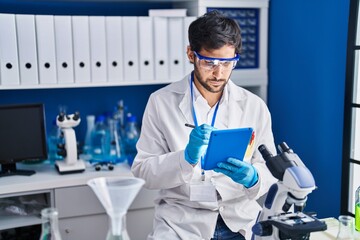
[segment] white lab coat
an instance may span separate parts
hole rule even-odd
[[[146,181],[145,187],[149,189],[159,189],[159,195],[156,201],[154,225],[154,230],[148,238],[161,240],[168,239],[210,239],[213,235],[215,228],[218,214],[220,213],[228,227],[234,232],[240,231],[248,240],[251,235],[251,228],[261,208],[256,200],[268,191],[269,187],[276,181],[267,168],[263,159],[257,149],[260,144],[265,144],[274,155],[276,153],[271,126],[271,118],[267,106],[260,98],[248,91],[235,85],[230,79],[226,88],[228,92],[228,116],[227,128],[252,127],[255,131],[255,142],[252,157],[243,161],[251,162],[258,172],[259,179],[256,185],[248,189],[222,174],[211,171],[206,171],[206,179],[212,182],[221,198],[216,202],[194,202],[189,200],[189,183],[200,179],[200,166],[193,167],[184,159],[184,150],[188,142],[191,129],[184,126],[184,123],[193,123],[193,118],[191,110],[191,100],[189,80],[189,75],[182,80],[171,84],[155,92],[150,96],[144,113],[140,138],[137,144],[138,153],[132,165],[132,171],[135,176],[142,178]]]

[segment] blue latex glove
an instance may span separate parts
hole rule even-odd
[[[256,169],[250,164],[234,158],[229,158],[228,157],[227,162],[221,162],[217,164],[218,168],[215,168],[214,171],[219,173],[223,173],[225,175],[229,177],[234,181],[245,186],[247,188],[249,188],[253,186],[257,183],[258,179],[258,175]]]
[[[201,158],[206,152],[208,145],[210,137],[211,132],[214,128],[211,126],[207,124],[203,124],[203,125],[196,127],[192,130],[190,134],[189,141],[185,149],[185,160],[191,164],[194,165],[198,163],[198,162]]]

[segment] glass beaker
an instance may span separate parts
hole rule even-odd
[[[40,240],[61,240],[61,236],[59,231],[58,222],[58,213],[56,209],[54,208],[46,208],[41,211],[42,225],[42,230],[40,238]]]
[[[354,238],[354,218],[350,216],[346,215],[340,215],[338,219],[339,221],[339,227],[338,234],[336,239],[339,240],[353,240]]]
[[[92,189],[101,203],[105,209],[107,214],[109,217],[109,228],[106,240],[130,240],[126,228],[126,214],[128,209],[138,193],[145,182],[143,179],[132,177],[99,177],[101,178],[90,179],[87,183]]]

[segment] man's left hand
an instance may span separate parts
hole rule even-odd
[[[247,188],[249,188],[253,186],[257,183],[258,179],[258,175],[256,170],[252,165],[237,159],[233,158],[229,158],[228,157],[227,162],[221,162],[216,165],[219,167],[214,169],[215,172],[223,173],[225,175],[229,177],[234,181],[245,186]]]

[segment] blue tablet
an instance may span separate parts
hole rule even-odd
[[[243,160],[253,132],[253,128],[239,128],[235,129],[213,130],[211,133],[209,143],[206,154],[204,158],[204,170],[211,170],[217,167],[217,163],[221,162],[225,162],[230,157],[237,158],[235,159]]]

